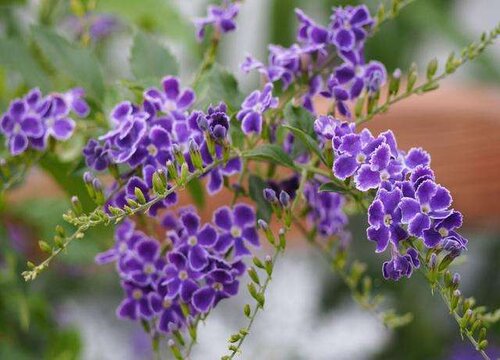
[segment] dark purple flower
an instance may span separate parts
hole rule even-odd
[[[150,128],[142,140],[137,146],[137,149],[127,162],[133,169],[141,164],[148,164],[153,166],[156,168],[160,168],[165,167],[167,160],[172,160],[171,145],[171,140],[168,132],[162,126],[155,125]]]
[[[143,287],[135,285],[129,282],[122,282],[122,286],[126,294],[126,298],[122,301],[117,310],[117,316],[123,319],[127,318],[133,320],[145,319],[146,320],[151,319],[154,314],[151,305],[150,296],[152,288],[148,287]]]
[[[297,36],[298,41],[309,44],[325,44],[329,39],[329,31],[324,27],[317,24],[311,19],[300,9],[295,9],[296,16],[300,23],[298,31]]]
[[[142,286],[152,286],[156,285],[163,272],[166,262],[160,253],[161,249],[159,243],[155,240],[146,238],[135,245],[134,253],[126,260],[125,260],[121,269],[121,276],[133,283]]]
[[[348,6],[344,8],[340,7],[335,8],[331,20],[330,27],[332,32],[330,41],[341,51],[350,51],[360,46],[367,35],[366,28],[370,28],[374,22],[369,12],[368,8],[364,5],[354,7]]]
[[[83,150],[83,154],[85,158],[86,166],[90,167],[96,171],[102,171],[106,169],[110,164],[109,151],[109,145],[107,142],[102,147],[98,141],[94,139],[90,139],[86,146]]]
[[[230,120],[227,114],[227,108],[224,103],[220,103],[219,105],[214,107],[210,106],[207,111],[205,118],[206,124],[203,124],[211,137],[217,142],[221,142],[225,140],[229,133]]]
[[[236,295],[239,287],[239,283],[229,271],[220,269],[216,269],[208,273],[205,278],[206,282],[206,286],[196,291],[193,295],[192,303],[196,310],[200,311],[201,313],[205,313],[217,305],[220,300]]]
[[[450,215],[443,219],[435,222],[431,228],[423,231],[423,237],[425,245],[432,248],[442,243],[444,249],[458,256],[461,252],[461,251],[466,249],[467,240],[457,233],[455,230],[462,226],[463,218],[462,214],[454,210]]]
[[[385,279],[391,279],[396,281],[405,276],[409,278],[412,274],[413,268],[417,268],[421,265],[418,256],[418,252],[413,248],[409,248],[405,255],[400,255],[398,251],[393,251],[392,256],[390,261],[384,262],[382,269],[383,275]]]
[[[319,184],[316,182],[308,182],[304,190],[304,194],[307,202],[310,209],[308,215],[308,221],[316,226],[319,232],[323,236],[333,236],[342,234],[349,220],[343,210],[345,199],[341,194],[330,192],[319,192]]]
[[[399,206],[402,196],[402,191],[396,188],[390,192],[385,189],[380,189],[376,198],[370,206],[368,210],[368,222],[370,226],[367,230],[367,235],[368,239],[377,243],[376,252],[383,252],[387,247],[390,241],[394,246],[398,245],[399,241],[406,239],[408,235],[401,222],[402,216]]]
[[[187,253],[187,257],[189,262],[189,266],[194,270],[199,271],[203,270],[208,264],[209,253],[208,249],[215,245],[217,238],[217,233],[211,224],[206,224],[200,228],[200,218],[196,213],[189,211],[181,215],[180,221],[183,228],[182,239],[181,239],[183,246],[179,247],[182,251]]]
[[[255,247],[259,247],[259,238],[256,230],[255,223],[256,222],[254,209],[245,204],[237,204],[232,210],[225,206],[220,208],[215,211],[213,220],[220,232],[219,237],[214,247],[216,251],[222,254],[226,253],[229,249],[234,249],[234,254],[236,258],[251,254],[245,245],[248,243]]]
[[[272,96],[273,84],[268,82],[264,87],[262,91],[256,90],[251,93],[244,101],[236,118],[242,122],[242,129],[245,134],[249,134],[253,133],[260,134],[262,130],[263,116],[262,116],[264,112],[271,108],[276,108],[278,105],[278,98]]]
[[[431,180],[426,180],[419,185],[415,193],[415,199],[406,197],[401,200],[402,222],[408,225],[408,231],[412,236],[423,237],[424,230],[431,229],[432,219],[440,220],[447,217],[452,213],[448,209],[451,204],[452,199],[449,191],[445,188]],[[429,247],[435,246],[434,241],[430,238],[424,239],[424,243]]]
[[[199,40],[203,39],[205,35],[206,26],[213,25],[216,33],[227,33],[236,29],[235,19],[239,11],[239,5],[232,3],[229,1],[224,1],[224,6],[216,6],[212,5],[208,6],[207,17],[195,19],[196,33]]]
[[[167,286],[159,286],[157,291],[151,294],[151,306],[155,314],[158,314],[158,320],[157,327],[159,331],[167,334],[180,329],[185,325],[186,321],[180,305],[177,299],[173,299],[167,296]]]
[[[188,303],[191,299],[192,295],[199,287],[197,282],[203,275],[202,273],[192,269],[190,262],[185,255],[179,252],[170,252],[168,256],[169,263],[165,269],[165,279],[162,284],[167,286],[167,296],[170,298],[174,298],[179,295],[183,302]]]
[[[156,110],[160,111],[166,114],[174,120],[184,120],[186,116],[185,113],[194,102],[195,100],[195,94],[190,88],[182,89],[178,77],[167,76],[162,81],[163,92],[156,88],[149,88],[144,93],[144,99],[150,102],[154,106]]]

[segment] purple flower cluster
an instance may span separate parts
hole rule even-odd
[[[225,0],[223,6],[218,6],[212,5],[208,6],[207,17],[195,19],[196,32],[198,40],[202,40],[205,37],[206,27],[212,25],[217,34],[224,34],[235,30],[236,26],[235,19],[239,12],[239,5],[231,2],[230,0]]]
[[[181,328],[192,321],[197,315],[206,313],[216,306],[220,300],[236,295],[239,287],[239,279],[247,269],[241,258],[250,254],[248,246],[259,246],[254,209],[244,204],[237,204],[231,209],[227,207],[219,208],[214,214],[213,223],[202,224],[199,216],[191,208],[181,209],[178,216],[167,214],[162,222],[167,229],[167,238],[162,243],[135,228],[135,224],[129,219],[118,226],[115,233],[115,244],[112,248],[96,257],[96,263],[103,264],[114,262],[121,279],[125,297],[117,310],[117,316],[137,321],[146,321],[156,325],[158,331],[170,333]]]
[[[75,128],[75,122],[71,117],[72,113],[80,117],[85,117],[90,113],[90,108],[83,98],[85,92],[79,88],[75,88],[65,93],[54,93],[44,96],[38,88],[34,88],[22,98],[13,100],[10,104],[8,109],[0,118],[0,131],[6,138],[6,145],[12,155],[17,156],[29,149],[43,151],[47,148],[49,137],[59,141],[68,140],[72,135]]]
[[[141,190],[147,201],[150,199],[153,187],[153,175],[158,169],[167,174],[167,162],[175,163],[180,173],[181,161],[187,163],[191,171],[195,171],[195,163],[192,158],[193,154],[199,154],[205,167],[223,157],[223,150],[228,142],[230,121],[225,104],[209,107],[206,114],[200,111],[188,112],[195,100],[195,93],[190,89],[182,89],[179,80],[174,77],[165,77],[162,82],[162,89],[150,88],[144,91],[142,104],[137,105],[127,101],[119,103],[111,112],[110,117],[112,129],[98,139],[91,139],[83,151],[87,165],[97,171],[102,171],[110,167],[121,168],[120,180],[127,185],[117,192],[117,183],[110,190],[115,194],[108,204],[122,208],[126,205],[128,197],[136,201],[135,192],[136,187]],[[209,178],[207,188],[210,195],[217,192],[223,187],[223,177],[232,175],[241,171],[241,163],[238,157],[230,160],[223,166],[216,166],[205,175]],[[149,211],[154,217],[158,210],[174,204],[177,198],[173,194],[154,205]]]
[[[351,236],[350,232],[345,229],[348,223],[348,217],[344,212],[345,198],[343,195],[331,192],[320,192],[319,187],[320,181],[316,180],[311,180],[306,185],[304,189],[304,194],[308,207],[308,222],[315,227],[321,236],[328,237],[337,236],[340,240],[341,247],[346,247],[350,240]]]
[[[384,252],[389,245],[391,249],[391,261],[384,263],[383,272],[385,277],[396,280],[403,276],[410,276],[412,269],[420,265],[414,250],[409,249],[403,256],[400,252],[400,242],[411,238],[422,240],[426,248],[440,248],[454,258],[466,248],[467,240],[456,231],[462,224],[462,215],[451,208],[452,200],[450,193],[445,187],[436,183],[434,173],[430,167],[430,155],[421,148],[412,148],[407,153],[398,149],[394,134],[389,130],[375,137],[366,128],[357,134],[352,124],[338,121],[330,117],[322,117],[315,121],[315,129],[324,142],[331,141],[334,155],[333,173],[339,180],[353,180],[355,187],[361,191],[376,190],[375,197],[368,210],[368,226],[367,233],[368,239],[376,243],[376,252]]]
[[[248,55],[242,66],[243,71],[257,70],[265,76],[268,81],[272,82],[281,81],[284,89],[288,88],[294,80],[301,79],[303,75],[307,75],[309,89],[303,99],[304,107],[314,113],[312,98],[319,93],[328,98],[333,99],[340,114],[346,117],[351,116],[348,104],[360,96],[363,92],[372,93],[377,92],[386,80],[387,76],[385,68],[380,62],[375,61],[365,62],[364,49],[364,43],[374,22],[366,6],[362,5],[357,7],[334,8],[330,23],[327,27],[319,25],[297,8],[296,13],[299,23],[296,43],[287,48],[274,45],[269,45],[269,56],[267,66]],[[336,57],[340,58],[341,63],[336,65],[331,75],[325,79],[318,75],[319,71]]]

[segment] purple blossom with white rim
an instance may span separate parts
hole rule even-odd
[[[401,180],[401,177],[403,169],[403,164],[392,157],[391,150],[387,143],[383,143],[373,151],[368,164],[361,165],[354,179],[355,179],[356,188],[363,191],[379,187],[383,181],[390,181]]]
[[[141,111],[130,102],[124,101],[115,106],[111,113],[111,119],[115,128],[99,138],[99,140],[103,140],[110,143],[110,157],[117,163],[123,163],[128,161],[134,154],[137,150],[138,146],[145,135],[147,131],[147,126],[146,121],[150,116],[148,113]]]
[[[211,309],[216,306],[219,301],[225,298],[228,298],[237,294],[239,286],[239,281],[234,278],[230,271],[219,269],[214,269],[205,276],[206,286],[196,291],[193,295],[192,301],[194,308],[202,313],[206,313]]]
[[[239,5],[226,0],[224,2],[224,6],[216,6],[212,5],[208,6],[207,17],[195,19],[194,23],[196,27],[196,34],[199,41],[200,41],[204,38],[207,25],[208,26],[213,25],[217,34],[224,34],[236,30],[236,24],[235,19],[239,11]]]
[[[64,99],[74,113],[80,117],[84,118],[88,116],[90,112],[90,107],[84,99],[85,94],[85,90],[82,88],[72,88],[68,92],[61,94]]]
[[[45,138],[47,138],[51,136],[57,140],[62,141],[69,139],[73,132],[76,125],[73,119],[68,116],[71,110],[70,106],[67,102],[63,95],[54,95],[52,98],[51,106],[44,123],[46,129]]]
[[[330,27],[332,31],[330,41],[341,51],[350,51],[360,46],[367,36],[366,28],[370,28],[374,22],[367,7],[364,5],[354,7],[348,6],[344,8],[340,7],[335,8],[331,18]]]
[[[418,252],[413,248],[409,248],[405,255],[401,255],[397,250],[393,250],[391,260],[383,263],[382,270],[383,275],[385,279],[391,279],[397,281],[403,276],[410,277],[414,268],[418,268],[420,266],[420,262],[418,256]]]
[[[198,124],[202,130],[206,130],[211,137],[217,142],[223,142],[227,137],[229,133],[230,120],[227,114],[227,107],[225,103],[221,102],[218,106],[210,106],[207,111],[207,113],[204,118],[205,123],[198,122]]]
[[[420,166],[421,167],[426,167],[430,166],[431,160],[430,154],[421,148],[411,148],[405,156],[404,163],[407,168],[411,170],[415,169]]]
[[[367,163],[370,159],[371,154],[375,151],[376,148],[382,144],[384,140],[382,137],[374,138],[368,130],[365,129],[359,134],[349,133],[341,137],[337,150],[337,154],[333,166],[334,175],[339,179],[344,180],[356,173],[360,166]]]
[[[256,228],[255,210],[247,204],[237,204],[231,209],[226,206],[221,207],[214,212],[213,222],[219,228],[219,237],[213,248],[219,253],[224,254],[231,249],[234,249],[234,255],[236,259],[251,254],[246,245],[249,244],[255,247],[260,247],[258,234]]]
[[[387,73],[385,67],[381,62],[377,61],[370,61],[364,68],[364,84],[366,89],[368,93],[375,93],[380,90],[380,89],[385,83],[387,79]]]
[[[460,235],[455,230],[461,227],[463,222],[463,217],[461,213],[457,211],[453,211],[450,215],[443,219],[435,221],[431,228],[423,231],[423,236],[424,242],[428,247],[432,248],[442,243],[444,249],[452,253],[457,257],[461,252],[461,251],[466,249],[467,240]]]
[[[401,200],[400,206],[402,213],[402,222],[408,225],[408,232],[412,235],[418,237],[423,237],[425,246],[433,248],[436,244],[433,236],[425,238],[424,231],[430,229],[432,224],[432,220],[441,220],[446,218],[453,212],[448,209],[452,202],[451,194],[447,189],[431,180],[426,180],[418,186],[415,192],[415,199],[406,197]]]
[[[300,9],[295,9],[295,13],[299,22],[299,27],[297,35],[297,41],[308,44],[325,44],[329,39],[329,31],[324,27],[319,25],[309,17]]]
[[[160,245],[156,240],[146,238],[146,239],[136,244],[134,254],[124,262],[121,268],[121,276],[126,279],[138,285],[143,286],[151,285],[152,286],[156,285],[163,273],[163,270],[166,264],[165,259],[161,256]]]
[[[90,139],[85,147],[82,152],[85,158],[86,165],[96,171],[103,171],[108,168],[111,160],[109,156],[109,144],[105,142],[102,146],[96,139]]]
[[[263,114],[266,111],[271,108],[275,109],[278,105],[278,98],[272,96],[273,84],[268,82],[264,87],[262,91],[256,90],[251,93],[243,102],[240,110],[237,115],[237,119],[242,122],[242,129],[245,134],[249,134],[254,133],[259,134],[262,132]]]
[[[332,140],[335,134],[335,131],[339,123],[340,122],[331,116],[321,116],[315,120],[314,125],[314,130],[321,140],[325,141],[328,140]]]
[[[173,299],[179,295],[183,302],[187,303],[191,301],[192,294],[199,288],[198,281],[202,278],[203,274],[199,271],[194,270],[191,265],[186,256],[180,252],[176,251],[168,253],[168,265],[164,268],[165,275],[165,279],[162,283],[162,285],[166,285],[168,290],[166,296]]]
[[[196,271],[201,271],[209,264],[209,249],[214,246],[217,240],[217,233],[213,226],[209,224],[206,224],[200,227],[200,217],[194,212],[189,211],[181,215],[180,220],[183,228],[182,241],[182,245],[179,249],[187,254],[187,258],[189,262],[189,266]]]
[[[137,145],[137,149],[127,162],[133,169],[141,164],[149,164],[157,168],[161,168],[165,166],[167,160],[172,160],[171,143],[169,132],[160,126],[156,125],[151,127],[143,138],[141,142]]]
[[[167,286],[160,285],[155,292],[152,293],[150,299],[152,309],[158,317],[157,329],[160,331],[167,334],[180,329],[184,326],[186,321],[180,305],[177,299],[170,298],[167,294]]]
[[[368,210],[368,220],[369,226],[367,230],[367,238],[377,243],[376,252],[383,252],[387,247],[390,241],[396,247],[401,240],[408,238],[408,232],[403,228],[401,210],[399,207],[402,197],[402,193],[400,189],[396,188],[391,191],[384,189],[380,189],[376,198],[370,206]]]
[[[152,289],[149,287],[138,286],[132,283],[124,281],[121,286],[125,290],[126,296],[119,306],[116,313],[118,317],[124,319],[137,320],[142,319],[147,320],[152,318],[153,314],[150,298]]]
[[[7,145],[11,154],[15,156],[20,154],[27,150],[30,138],[39,138],[44,136],[44,128],[40,116],[30,114],[29,107],[25,100],[18,99],[11,102],[8,110],[2,117],[0,124],[0,130],[6,137],[7,141]]]
[[[162,83],[163,91],[153,87],[148,89],[144,92],[144,99],[152,104],[158,112],[160,111],[172,117],[173,120],[185,120],[187,111],[195,101],[196,97],[194,92],[189,88],[181,89],[181,85],[179,79],[176,77],[168,76],[162,79]]]

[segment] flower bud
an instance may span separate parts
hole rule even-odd
[[[170,178],[171,179],[174,181],[177,181],[179,177],[177,166],[170,160],[169,159],[166,163],[166,167]]]
[[[185,158],[181,148],[178,144],[173,144],[172,147],[173,152],[176,163],[181,164],[185,162]]]
[[[146,203],[146,199],[144,194],[140,188],[136,187],[135,186],[134,193],[138,203],[142,205],[143,205]]]
[[[277,199],[276,193],[273,189],[269,188],[265,188],[263,191],[263,195],[265,200],[271,203],[277,203],[278,201],[278,197]]]
[[[273,264],[272,259],[270,255],[267,255],[265,259],[265,269],[269,277],[270,276],[271,276],[273,269]]]
[[[452,298],[450,304],[451,311],[455,311],[455,310],[457,307],[461,297],[461,293],[460,290],[457,289],[453,291]]]
[[[256,284],[260,285],[260,280],[256,271],[255,268],[251,267],[247,269],[249,276]]]
[[[288,208],[290,205],[290,196],[287,192],[283,191],[281,191],[279,196],[279,200],[281,204],[284,208]]]
[[[153,181],[153,188],[154,192],[158,195],[164,195],[166,188],[167,185],[165,181],[164,182],[164,177],[160,176],[164,173],[162,169],[159,170],[153,174],[152,183]]]
[[[279,247],[283,250],[285,249],[286,245],[286,230],[283,228],[282,227],[279,231]]]
[[[83,214],[83,208],[81,203],[78,197],[77,196],[73,196],[71,199],[72,207],[75,214],[75,215],[79,216]]]
[[[198,144],[193,140],[190,140],[189,145],[189,153],[191,160],[193,164],[196,169],[201,170],[203,169],[203,159],[202,161],[201,155]]]
[[[454,289],[457,289],[459,287],[460,281],[460,274],[456,273],[453,276],[452,281],[452,285]]]

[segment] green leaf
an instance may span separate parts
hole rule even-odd
[[[235,119],[231,119],[230,133],[231,141],[232,145],[237,148],[242,148],[244,143],[245,135],[241,129],[241,123]]]
[[[27,46],[25,41],[19,38],[4,39],[0,39],[0,64],[4,66],[12,71],[17,72],[22,76],[27,85],[31,87],[40,87],[42,91],[46,91],[50,86],[49,79],[38,62],[33,58],[32,54]]]
[[[337,183],[333,182],[329,182],[321,185],[319,189],[319,192],[331,192],[342,193],[346,193],[347,191],[345,187]]]
[[[289,156],[289,155],[284,152],[280,146],[273,144],[265,144],[253,149],[248,151],[242,154],[243,157],[251,160],[270,161],[279,165],[282,165],[289,168],[297,169],[297,167]]]
[[[317,141],[300,129],[293,127],[289,125],[284,125],[284,127],[290,130],[308,149],[316,154],[323,163],[328,166],[327,160],[325,158],[323,154],[317,144]]]
[[[207,108],[211,104],[216,105],[223,100],[227,104],[230,109],[235,110],[239,107],[242,97],[238,87],[238,83],[234,75],[216,63],[200,77],[194,89],[197,95],[196,108],[203,109]]]
[[[131,69],[137,80],[146,79],[152,79],[156,80],[161,78],[166,75],[178,75],[178,63],[176,59],[169,50],[163,46],[154,38],[150,35],[138,31],[134,38],[131,53],[130,64],[131,62]]]
[[[78,47],[71,43],[48,28],[37,26],[32,29],[33,36],[40,50],[57,72],[61,72],[75,84],[82,87],[87,91],[87,95],[93,98],[96,102],[101,103],[104,96],[104,82],[100,65],[96,57],[89,49]]]
[[[255,175],[250,175],[248,180],[249,184],[249,193],[250,197],[257,205],[257,218],[262,219],[268,222],[272,214],[272,209],[270,203],[264,199],[263,190],[268,187],[268,184],[261,178]]]
[[[284,115],[285,119],[291,126],[295,128],[300,129],[309,136],[313,137],[315,136],[314,127],[314,118],[312,114],[308,111],[302,107],[296,107],[290,102],[285,106],[284,111]]]
[[[198,208],[202,208],[205,206],[205,202],[204,189],[202,182],[197,178],[196,178],[192,180],[187,184],[187,189],[193,201]]]
[[[75,195],[78,196],[83,206],[84,210],[89,211],[96,207],[95,206],[89,196],[82,178],[81,174],[74,171],[76,167],[74,163],[64,163],[59,160],[55,154],[47,154],[40,160],[40,164],[43,169],[48,172],[63,190],[67,193],[68,197]]]

